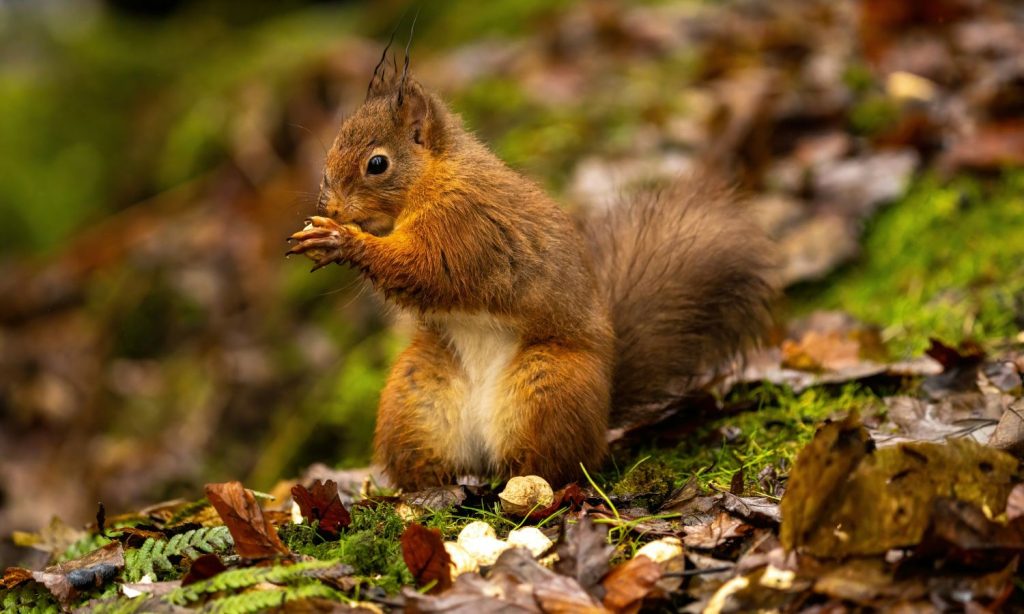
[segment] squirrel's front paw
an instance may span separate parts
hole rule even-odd
[[[302,230],[291,235],[288,240],[298,242],[286,252],[286,256],[294,254],[302,254],[314,261],[315,265],[311,272],[335,262],[343,262],[350,251],[358,229],[350,225],[341,225],[327,217],[315,216],[307,219],[307,224]]]

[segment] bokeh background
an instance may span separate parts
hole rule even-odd
[[[204,482],[235,479],[263,489],[317,461],[340,467],[367,464],[377,395],[389,362],[401,345],[375,298],[342,266],[309,274],[306,261],[284,259],[285,239],[313,211],[324,153],[343,117],[359,104],[388,34],[405,14],[395,47],[404,47],[411,13],[404,1],[0,0],[0,535],[41,526],[54,514],[73,524],[92,518],[99,500],[115,513],[173,496],[195,496]],[[880,327],[886,351],[895,357],[917,355],[932,335],[946,339],[1013,340],[1024,325],[1024,201],[1024,10],[1019,2],[968,0],[818,0],[766,2],[579,0],[422,1],[412,49],[412,70],[424,84],[441,92],[465,121],[509,163],[540,181],[571,208],[604,207],[635,184],[675,177],[698,161],[714,163],[750,197],[760,220],[779,242],[788,292],[782,315],[839,308]]]

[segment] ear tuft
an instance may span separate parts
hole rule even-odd
[[[410,79],[400,88],[397,99],[399,116],[408,133],[414,142],[429,149],[438,150],[442,146],[443,124],[443,117],[440,105],[432,95],[426,92],[418,82]]]

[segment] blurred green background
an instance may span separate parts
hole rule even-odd
[[[387,35],[407,12],[407,2],[29,0],[0,2],[0,534],[38,526],[55,513],[74,524],[91,518],[100,499],[114,512],[171,496],[194,496],[202,482],[233,479],[264,489],[316,462],[352,467],[368,463],[375,402],[388,364],[403,343],[378,302],[342,266],[308,274],[308,263],[284,260],[285,239],[313,209],[325,149],[345,114],[358,106]],[[598,207],[632,185],[676,176],[698,160],[710,160],[750,195],[763,222],[780,243],[789,295],[783,312],[800,313],[822,307],[845,310],[880,326],[894,356],[914,356],[933,334],[950,341],[1012,339],[1024,326],[1024,259],[1021,154],[1002,141],[986,151],[971,134],[1021,135],[1024,73],[991,68],[1021,51],[1015,38],[973,42],[961,30],[999,20],[1020,29],[1020,13],[999,2],[908,2],[929,11],[891,11],[878,1],[737,2],[575,0],[422,1],[412,49],[412,70],[425,85],[439,90],[475,131],[512,165],[541,182],[572,208]],[[944,46],[947,55],[922,55],[906,47],[922,40]],[[917,75],[917,90],[895,87],[893,73]]]

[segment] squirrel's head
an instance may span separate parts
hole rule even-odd
[[[344,122],[328,153],[317,208],[318,214],[330,217],[341,223],[354,223],[370,234],[387,235],[407,203],[409,194],[429,170],[436,159],[445,155],[451,116],[438,97],[424,90],[420,84],[396,71],[391,79],[376,76],[370,85],[366,101]]]

